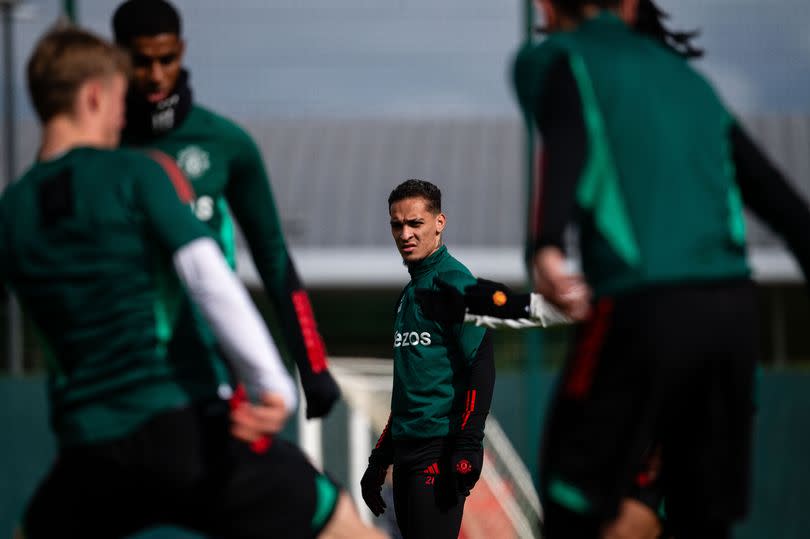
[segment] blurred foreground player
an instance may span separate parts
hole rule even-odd
[[[217,537],[242,538],[293,537],[380,537],[362,525],[348,497],[310,465],[298,448],[282,440],[269,438],[261,451],[242,440],[278,432],[296,403],[296,390],[262,321],[206,227],[190,213],[192,189],[170,158],[115,149],[123,121],[128,62],[125,55],[103,40],[77,29],[52,31],[39,42],[28,64],[28,84],[33,104],[42,123],[42,142],[36,163],[0,198],[0,279],[12,288],[39,331],[48,362],[51,422],[59,444],[58,458],[28,505],[20,535],[29,538],[117,538],[157,524],[174,524]],[[217,350],[224,350],[238,379],[256,404],[244,404],[230,415],[228,401],[221,399],[225,369]],[[192,301],[206,319],[220,346],[215,348],[188,321]]]
[[[236,266],[233,214],[241,227],[267,294],[281,322],[282,335],[278,339],[286,344],[297,365],[306,398],[306,413],[309,418],[326,416],[340,396],[340,391],[328,368],[326,351],[312,311],[308,295],[301,282],[287,249],[269,180],[260,152],[251,137],[236,124],[194,103],[187,70],[182,67],[185,44],[181,36],[181,19],[173,6],[164,0],[131,0],[119,5],[112,22],[116,42],[130,52],[133,64],[133,78],[127,98],[127,119],[123,134],[123,145],[156,149],[171,156],[191,181],[196,195],[194,207],[196,217],[207,225],[218,241],[231,267]]]
[[[547,421],[541,463],[541,483],[547,537],[599,537],[605,525],[617,516],[620,501],[627,496],[645,451],[654,440],[661,444],[661,486],[675,537],[729,538],[731,525],[747,513],[753,403],[752,392],[754,365],[758,350],[756,302],[746,259],[743,202],[785,239],[806,273],[810,265],[810,244],[803,234],[810,224],[807,207],[751,141],[708,84],[683,58],[655,39],[633,31],[622,18],[635,13],[637,1],[540,0],[550,37],[541,44],[525,46],[515,62],[515,84],[522,111],[542,134],[544,149],[542,184],[533,203],[533,265],[537,291],[571,317],[585,319],[567,363]],[[569,222],[577,222],[585,283],[567,273],[562,233]]]
[[[466,498],[479,478],[483,463],[484,424],[491,404],[495,377],[493,347],[486,329],[457,323],[447,324],[423,318],[414,296],[416,288],[433,288],[436,278],[459,291],[475,281],[466,267],[452,257],[441,241],[447,219],[441,210],[441,192],[434,184],[420,180],[408,180],[395,188],[388,198],[391,230],[396,246],[412,278],[397,301],[393,342],[394,375],[390,418],[369,459],[369,465],[361,483],[364,500],[376,516],[386,509],[380,493],[388,466],[393,463],[394,510],[404,539],[449,539],[458,537]]]

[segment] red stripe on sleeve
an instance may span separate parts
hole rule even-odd
[[[321,337],[318,331],[314,316],[306,290],[295,290],[291,295],[294,308],[298,319],[310,366],[313,373],[317,374],[327,369],[327,360],[325,346]]]
[[[461,427],[462,431],[464,429],[467,423],[472,412],[474,411],[475,407],[476,393],[478,392],[475,390],[468,390],[467,395],[467,401],[465,411],[462,422]]]
[[[195,192],[189,181],[171,157],[164,153],[156,150],[150,150],[148,153],[164,170],[170,179],[180,199],[184,203],[191,203],[195,198]]]

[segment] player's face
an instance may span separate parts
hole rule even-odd
[[[177,34],[164,33],[153,36],[145,36],[137,37],[133,40],[130,48],[133,62],[133,84],[136,90],[151,103],[156,103],[168,97],[175,86],[181,71],[184,48],[184,43]]]
[[[427,209],[427,201],[421,197],[416,197],[405,199],[392,203],[389,208],[391,232],[398,250],[406,264],[416,262],[425,259],[438,249],[441,244],[441,235],[446,223],[446,219],[443,213],[433,213]]]

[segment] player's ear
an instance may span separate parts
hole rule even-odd
[[[99,110],[103,96],[102,94],[104,89],[100,80],[92,79],[81,85],[76,95],[76,99],[74,103],[74,112],[95,112]]]
[[[444,229],[446,225],[446,215],[440,212],[436,217],[436,228],[437,234],[441,234]]]

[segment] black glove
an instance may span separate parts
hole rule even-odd
[[[504,284],[484,279],[478,279],[476,284],[467,286],[463,295],[451,285],[437,278],[433,281],[438,290],[422,289],[417,289],[415,293],[417,301],[421,307],[425,317],[443,323],[462,323],[466,313],[483,316],[490,316],[503,319],[517,319],[530,317],[529,309],[530,301],[530,294],[516,294]]]
[[[288,263],[288,278],[292,283],[290,287],[290,301],[284,303],[291,312],[281,318],[289,337],[288,344],[297,366],[306,400],[306,415],[308,419],[322,417],[328,414],[341,394],[338,386],[328,369],[328,358],[324,342],[319,332],[308,294],[300,285],[298,278],[291,263]]]
[[[306,415],[307,419],[317,418],[326,416],[341,396],[341,391],[328,369],[316,374],[308,373],[302,373],[301,381],[305,396],[306,402]]]
[[[382,497],[381,492],[382,486],[385,480],[387,469],[387,465],[383,465],[375,461],[372,455],[369,459],[369,464],[360,482],[363,500],[375,516],[379,516],[385,511],[386,505]]]
[[[463,442],[458,442],[451,459],[456,483],[456,487],[459,493],[464,496],[469,496],[470,492],[480,477],[483,464],[483,458],[484,450],[482,445],[478,442],[467,444]]]
[[[438,290],[424,289],[416,289],[415,296],[426,318],[442,323],[446,323],[450,324],[463,322],[466,310],[465,299],[464,295],[451,285],[440,279],[436,278],[434,282]]]
[[[517,294],[504,284],[484,279],[478,279],[476,284],[469,286],[465,288],[465,304],[469,313],[474,315],[489,316],[502,319],[517,319],[529,317],[530,294]]]

